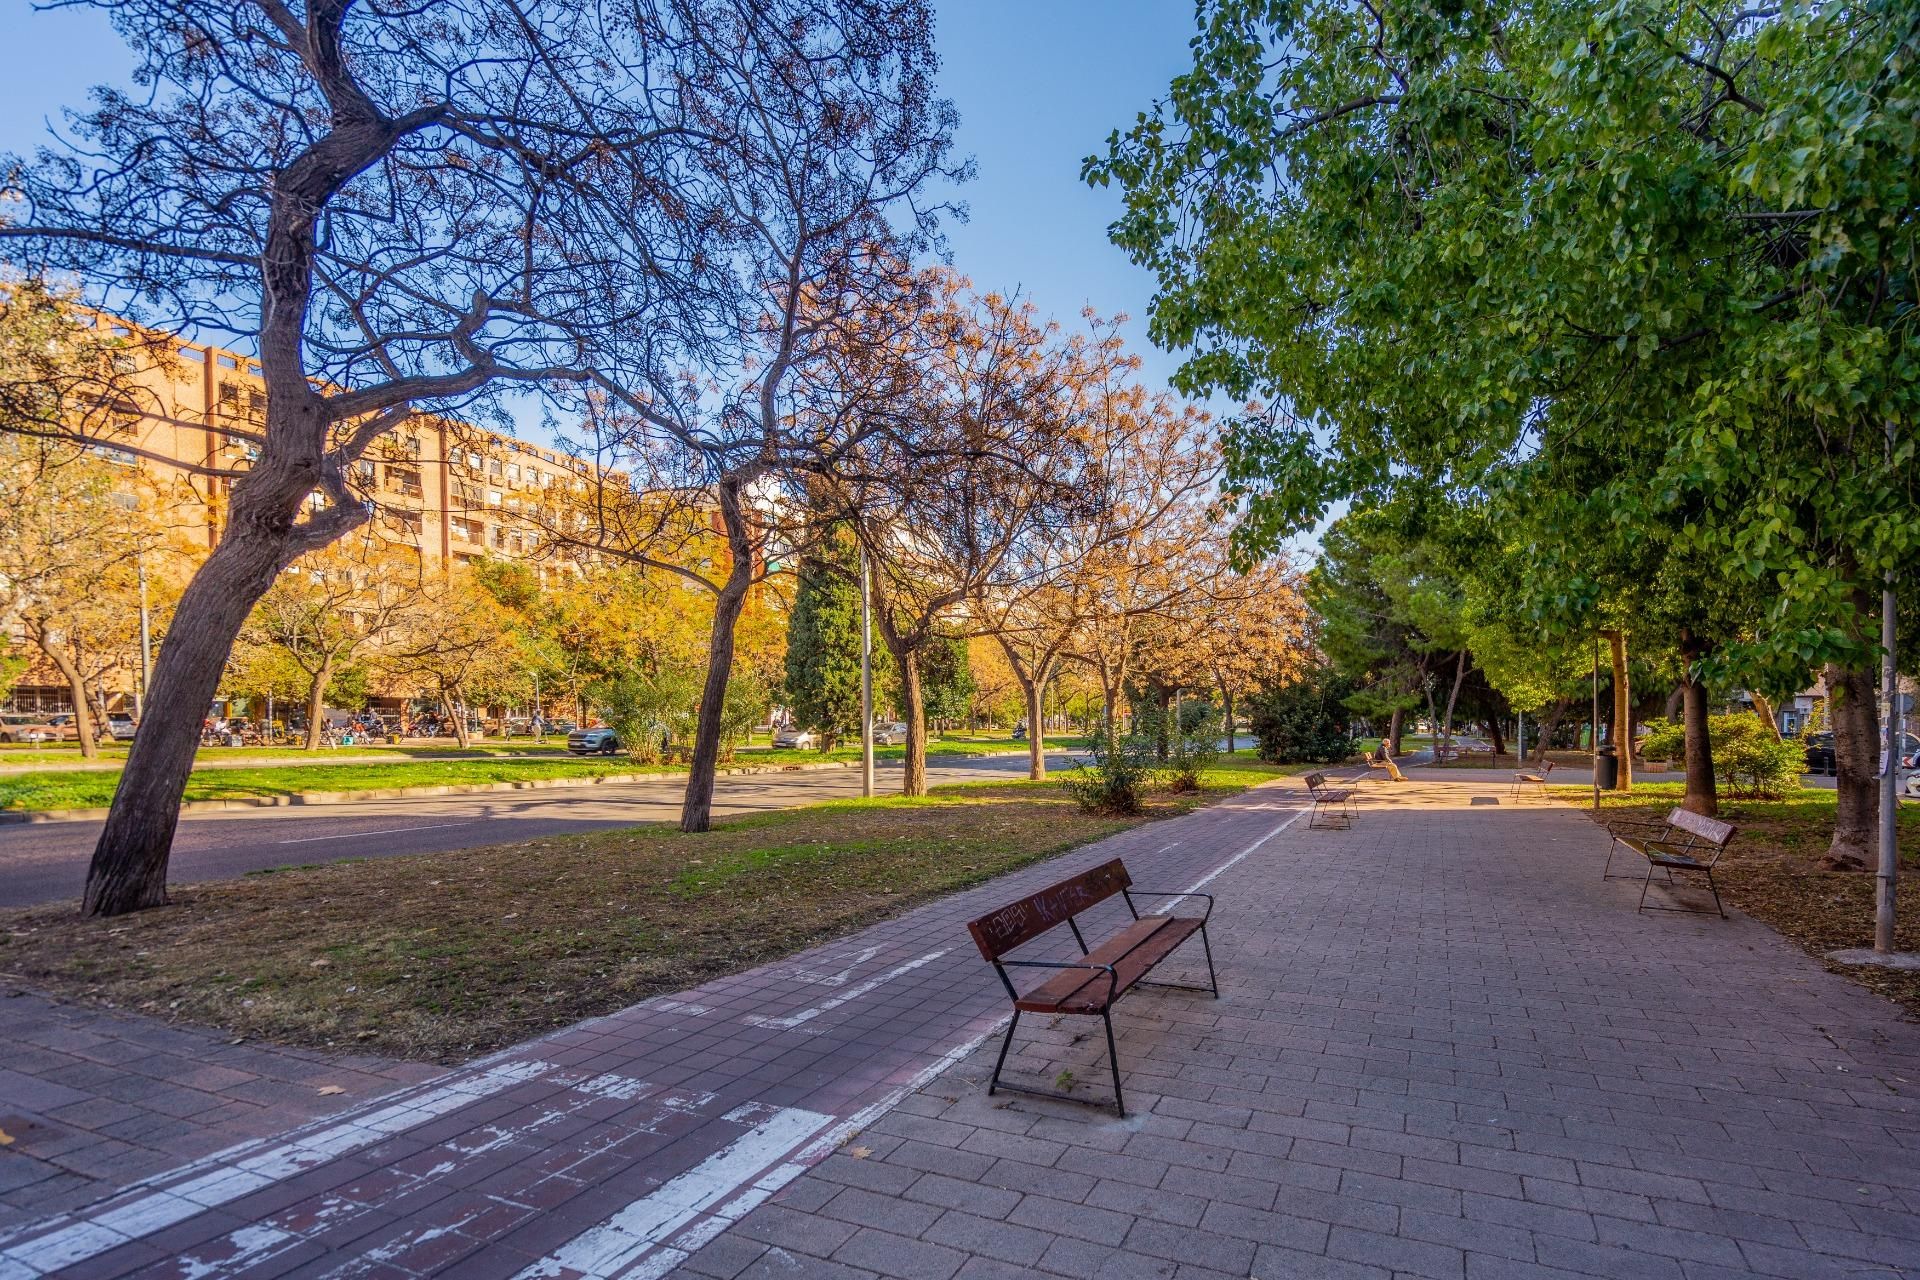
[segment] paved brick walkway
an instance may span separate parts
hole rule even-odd
[[[0,1148],[0,1230],[87,1204],[127,1185],[251,1138],[268,1136],[440,1074],[440,1069],[417,1064],[231,1042],[228,1038],[196,1029],[171,1027],[152,1019],[54,1003],[32,994],[0,989],[0,1129],[13,1141]]]
[[[1635,888],[1597,879],[1605,844],[1578,812],[1541,803],[1515,807],[1494,783],[1451,779],[1374,786],[1353,831],[1308,831],[1291,781],[1180,820],[1139,830],[904,915],[809,954],[569,1029],[351,1111],[175,1170],[91,1208],[0,1234],[0,1280],[41,1276],[684,1277],[792,1276],[1347,1277],[1894,1277],[1920,1272],[1920,1126],[1907,1099],[1920,1075],[1920,1030],[1750,921],[1634,914]],[[1182,888],[1210,875],[1223,998],[1145,990],[1124,1001],[1117,1021],[1130,1118],[1087,1106],[983,1093],[1005,997],[957,927],[968,915],[1117,852],[1142,884]],[[1010,1066],[1022,1079],[1104,1097],[1107,1081],[1097,1021],[1023,1026]]]
[[[1118,1020],[1129,1120],[1088,1107],[985,1094],[993,1044],[958,1063],[690,1259],[678,1274],[708,1277],[1136,1277],[1385,1280],[1389,1277],[1707,1280],[1753,1275],[1809,1280],[1920,1276],[1920,1029],[1752,921],[1634,913],[1638,887],[1598,880],[1606,842],[1577,811],[1536,802],[1516,808],[1490,778],[1374,786],[1353,831],[1292,831],[1214,881],[1221,1000],[1152,990],[1129,997]],[[1108,1080],[1098,1022],[1082,1019],[1020,1036],[1012,1062],[1036,1085],[1067,1069],[1102,1097]]]
[[[461,1276],[660,1276],[978,1042],[1000,1019],[1006,998],[965,937],[962,921],[1099,858],[1124,855],[1142,884],[1183,888],[1227,862],[1267,846],[1300,811],[1298,790],[1266,788],[1172,821],[1150,825],[907,913],[812,952],[566,1029],[328,1119],[174,1167],[88,1208],[0,1232],[0,1280],[56,1275],[76,1277]]]

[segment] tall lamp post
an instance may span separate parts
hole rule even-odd
[[[869,557],[864,544],[860,548],[861,622],[862,633],[861,640],[862,796],[871,799],[875,794],[875,762],[873,733],[871,593]]]

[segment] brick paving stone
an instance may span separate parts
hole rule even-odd
[[[1010,1264],[1057,1276],[1497,1280],[1790,1278],[1920,1272],[1920,1120],[1899,1084],[1920,1066],[1920,1031],[1870,994],[1831,975],[1753,921],[1636,914],[1633,891],[1598,880],[1606,840],[1578,811],[1540,803],[1511,806],[1498,778],[1457,775],[1371,788],[1353,832],[1295,830],[1215,880],[1214,943],[1223,999],[1156,991],[1132,996],[1115,1016],[1131,1116],[1034,1098],[984,1099],[995,1042],[952,1066],[877,1128],[909,1139],[857,1163],[837,1156],[805,1176],[882,1189],[888,1168],[918,1175],[905,1197],[955,1209],[920,1237],[970,1254],[964,1275],[997,1276]],[[1044,1085],[1063,1069],[1103,1092],[1104,1045],[1052,1026],[1023,1027],[1008,1064]],[[976,1151],[1004,1157],[982,1172],[939,1162]],[[1018,1258],[989,1232],[1019,1226]],[[997,1196],[990,1209],[967,1203],[968,1185]]]
[[[683,1251],[645,1256],[689,1276],[1055,1276],[1131,1280],[1654,1277],[1664,1280],[1888,1274],[1920,1264],[1920,1126],[1900,1085],[1920,1068],[1920,1031],[1751,921],[1635,914],[1635,890],[1598,880],[1605,839],[1578,811],[1538,802],[1511,806],[1498,778],[1459,773],[1371,787],[1352,831],[1272,830],[1299,810],[1292,781],[1067,855],[1075,868],[1121,853],[1141,884],[1180,888],[1268,836],[1208,885],[1223,997],[1151,989],[1128,998],[1115,1016],[1130,1113],[1018,1095],[984,1096],[997,1038],[965,1051],[1004,1014],[1004,998],[957,923],[1062,874],[1043,864],[876,925],[816,951],[556,1033],[395,1096],[406,1107],[504,1071],[525,1077],[366,1137],[369,1144],[147,1238],[201,1252],[238,1248],[231,1222],[286,1229],[291,1246],[198,1274],[512,1275],[629,1207],[680,1204],[703,1169],[728,1169],[702,1207],[649,1235]],[[96,1025],[29,1008],[33,1040],[0,1069],[78,1089],[116,1133],[45,1134],[43,1142],[106,1170],[134,1158],[141,1136],[235,1112],[266,1085],[307,1091],[338,1068],[317,1056],[203,1059],[242,1078],[206,1073],[177,1028],[150,1045],[175,1071],[111,1085],[137,1058]],[[1078,1094],[1109,1097],[1104,1038],[1067,1019],[1025,1019],[1008,1065],[1042,1088],[1071,1070]],[[0,1204],[67,1203],[52,1176],[0,1190]],[[120,1273],[170,1275],[130,1246]],[[782,1123],[806,1133],[736,1154]],[[783,1157],[766,1190],[723,1205]]]

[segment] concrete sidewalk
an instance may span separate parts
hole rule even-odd
[[[803,955],[560,1032],[345,1112],[160,1173],[106,1201],[0,1233],[0,1276],[285,1277],[918,1277],[1399,1277],[1893,1277],[1920,1271],[1920,1124],[1908,1099],[1920,1076],[1920,1029],[1751,921],[1634,913],[1638,888],[1598,880],[1605,839],[1578,811],[1536,801],[1515,806],[1497,782],[1453,779],[1370,785],[1352,830],[1308,830],[1292,778],[1175,821],[1144,827],[908,913]],[[1213,933],[1222,997],[1143,989],[1115,1015],[1129,1112],[984,1092],[1007,999],[960,929],[967,918],[1116,853],[1144,887],[1205,886],[1219,897]],[[1009,1067],[1020,1080],[1103,1099],[1109,1083],[1096,1019],[1023,1024]],[[1120,909],[1103,903],[1089,933],[1110,930]]]

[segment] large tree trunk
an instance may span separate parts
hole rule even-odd
[[[1494,755],[1494,764],[1498,765],[1499,758],[1504,752],[1505,742],[1503,717],[1496,712],[1488,720],[1491,741]]]
[[[1664,719],[1672,721],[1681,715],[1683,707],[1684,683],[1676,684],[1667,697],[1664,712]]]
[[[1389,754],[1397,756],[1401,753],[1404,713],[1402,708],[1395,707],[1391,713],[1387,736],[1387,743]]]
[[[1624,630],[1607,631],[1611,654],[1613,707],[1611,721],[1615,729],[1614,738],[1618,759],[1618,780],[1616,790],[1631,791],[1634,738],[1625,635]]]
[[[1685,744],[1684,750],[1685,790],[1682,807],[1705,816],[1717,815],[1717,790],[1710,738],[1706,690],[1696,677],[1696,664],[1704,648],[1683,628],[1680,643],[1683,666],[1682,685]]]
[[[746,602],[754,575],[753,546],[741,497],[743,479],[734,477],[722,481],[717,488],[718,503],[732,558],[729,574],[715,598],[715,610],[710,634],[708,667],[698,710],[695,736],[681,822],[682,832],[704,832],[711,828],[712,797],[718,768],[725,695],[729,682],[734,652],[736,624]]]
[[[133,743],[90,866],[83,901],[84,914],[109,916],[165,904],[168,859],[184,787],[199,746],[200,733],[235,639],[251,609],[299,550],[289,531],[292,514],[277,519],[259,513],[260,503],[243,504],[244,487],[265,477],[257,471],[236,484],[232,519],[224,536],[183,592],[155,663],[140,731]],[[291,514],[310,488],[310,479],[285,506]]]
[[[330,680],[332,664],[329,660],[317,671],[311,674],[307,700],[307,727],[304,749],[310,751],[319,750],[322,744],[325,690]]]
[[[1754,710],[1776,743],[1784,740],[1774,709],[1770,702],[1763,694],[1750,690],[1749,695]]]
[[[1877,849],[1878,766],[1882,748],[1873,671],[1866,668],[1844,668],[1830,665],[1826,669],[1830,724],[1834,740],[1837,801],[1835,826],[1828,857],[1835,865],[1862,866],[1873,863]]]
[[[1230,757],[1236,749],[1233,694],[1230,686],[1224,682],[1221,686],[1224,714],[1224,720],[1227,744],[1227,753]]]

